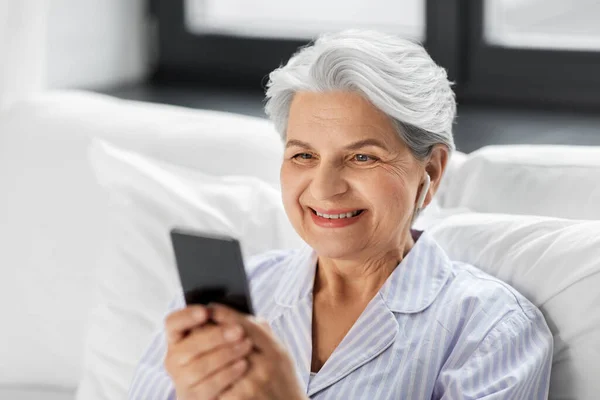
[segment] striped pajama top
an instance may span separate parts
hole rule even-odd
[[[246,262],[253,304],[256,314],[266,319],[276,335],[287,348],[295,362],[298,379],[310,399],[443,399],[530,400],[547,399],[553,347],[553,338],[540,311],[514,289],[471,265],[451,261],[430,235],[424,233],[390,276],[318,373],[311,377],[310,371],[312,352],[312,292],[318,257],[309,246],[296,250],[272,251],[253,257]],[[130,400],[176,400],[173,385],[163,366],[166,347],[164,332],[160,332],[149,345],[136,370],[129,393]],[[186,306],[181,292],[172,305],[171,311]]]

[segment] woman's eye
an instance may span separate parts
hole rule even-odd
[[[362,163],[371,161],[375,161],[375,158],[368,155],[362,154],[356,154],[354,157],[355,161],[361,162]]]
[[[294,155],[293,158],[296,159],[307,160],[312,159],[312,155],[308,153],[301,153]]]

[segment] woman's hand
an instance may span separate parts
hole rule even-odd
[[[234,321],[217,325],[209,323],[209,310],[201,306],[190,306],[173,313],[168,316],[165,323],[168,348],[164,365],[174,384],[178,400],[194,400],[217,399],[224,390],[241,378],[248,369],[248,362],[246,358],[252,351],[252,341],[244,335],[244,329]]]
[[[273,334],[267,322],[259,322],[256,318],[239,313],[225,306],[215,305],[212,312],[212,318],[220,325],[229,325],[238,324],[242,327],[254,346],[254,351],[247,357],[249,361],[249,370],[229,388],[219,395],[218,400],[245,400],[250,399],[293,400],[308,399],[300,385],[295,370],[293,361],[284,347]]]

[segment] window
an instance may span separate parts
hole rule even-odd
[[[597,109],[600,105],[600,31],[600,0],[472,0],[467,3],[469,7],[466,16],[465,31],[466,42],[464,63],[462,67],[463,80],[460,86],[460,96],[467,101],[491,101],[566,108],[588,108]]]
[[[485,14],[485,38],[488,43],[499,46],[517,48],[551,49],[572,50],[588,50],[595,51],[600,50],[600,1],[596,0],[487,0]]]
[[[397,34],[423,42],[435,61],[447,69],[461,103],[479,103],[484,102],[566,107],[600,108],[600,0],[294,0],[151,0],[158,21],[159,53],[156,80],[199,82],[215,85],[244,86],[260,90],[268,73],[285,61],[300,47],[322,32],[351,28],[371,28]]]
[[[319,33],[347,28],[368,28],[386,31],[421,41],[426,40],[426,0],[289,0],[151,0],[152,13],[156,16],[158,31],[158,58],[154,80],[159,81],[197,83],[221,86],[225,85],[252,88],[259,90],[269,72],[288,59],[301,46],[306,44]],[[459,0],[443,0],[450,3]]]
[[[191,32],[198,34],[212,33],[251,37],[295,39],[310,39],[323,32],[334,31],[351,28],[360,28],[375,29],[422,41],[425,35],[425,0],[415,0],[392,1],[388,0],[312,0],[292,1],[270,0],[185,0],[185,18],[186,28]]]

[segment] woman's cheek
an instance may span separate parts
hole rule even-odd
[[[288,196],[291,192],[294,180],[294,174],[292,170],[291,166],[288,161],[284,161],[284,162],[281,168],[280,175],[280,181],[282,193],[284,197]]]
[[[285,166],[283,169],[282,167],[281,182],[282,200],[286,212],[291,219],[294,215],[298,214],[301,208],[300,201],[301,191],[298,185],[299,181],[298,176],[290,174],[291,171],[287,170]]]
[[[373,195],[373,201],[375,201],[387,204],[388,203],[399,205],[406,200],[409,194],[403,177],[391,171],[386,171],[380,170],[378,174],[374,174],[365,182],[369,187],[364,189]]]

